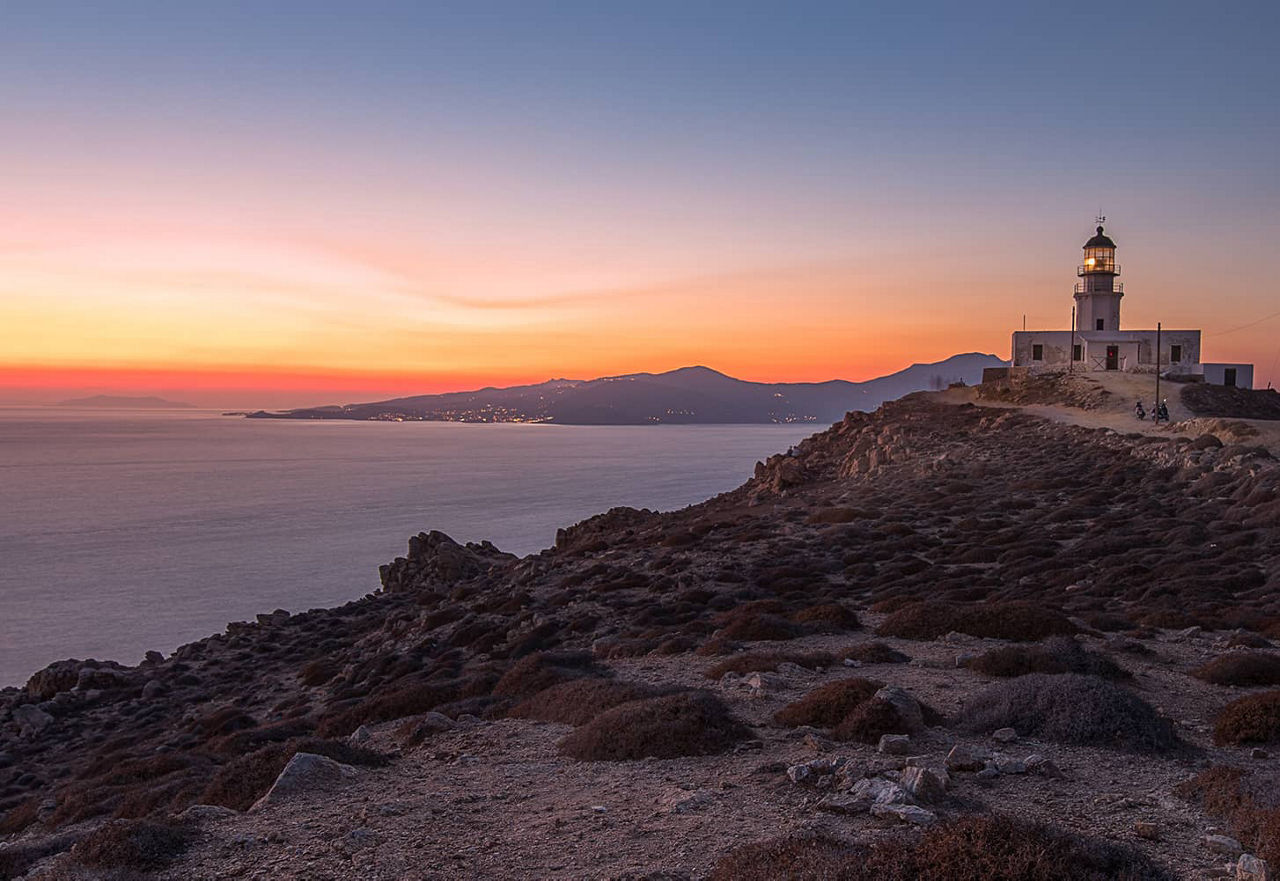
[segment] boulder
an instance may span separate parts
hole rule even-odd
[[[268,791],[249,810],[254,811],[288,800],[302,794],[334,785],[355,777],[358,773],[355,768],[315,754],[299,752],[294,755]]]
[[[948,754],[945,761],[947,770],[951,772],[979,772],[985,767],[985,758],[966,745],[957,743]]]
[[[41,733],[54,721],[54,717],[37,706],[32,704],[27,704],[16,707],[11,713],[12,719],[18,725],[20,737],[33,737]]]
[[[875,693],[874,699],[883,701],[892,705],[907,728],[908,732],[915,732],[923,729],[924,725],[922,709],[918,701],[902,688],[895,686],[885,686]]]
[[[945,770],[926,767],[910,766],[903,771],[900,781],[901,786],[918,802],[927,804],[941,801],[945,798],[947,790],[950,786],[950,777]]]
[[[1273,881],[1267,861],[1250,854],[1242,854],[1236,864],[1236,881]]]
[[[83,661],[69,659],[52,663],[31,676],[24,687],[26,692],[32,697],[42,701],[52,699],[56,694],[75,688]]]
[[[995,730],[991,735],[994,740],[1001,743],[1014,743],[1018,738],[1018,734],[1016,730],[1010,727],[1006,727]]]
[[[908,755],[911,751],[911,744],[909,735],[897,734],[886,734],[881,736],[878,746],[878,752],[888,755]]]
[[[1234,858],[1242,853],[1243,848],[1238,840],[1224,835],[1217,834],[1205,836],[1202,840],[1203,845],[1210,851],[1230,856]]]
[[[874,817],[881,819],[890,819],[900,823],[906,823],[921,826],[928,826],[933,824],[938,820],[935,814],[921,807],[905,804],[878,804],[871,805],[870,812]]]

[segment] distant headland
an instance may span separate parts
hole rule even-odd
[[[154,396],[129,396],[96,395],[87,397],[71,399],[58,402],[55,406],[71,408],[116,409],[195,409],[195,405],[186,402],[172,401]]]
[[[554,379],[539,384],[407,397],[375,402],[248,414],[250,418],[329,420],[499,422],[595,425],[831,423],[850,411],[872,411],[886,401],[917,391],[942,388],[954,383],[975,384],[981,380],[983,369],[1007,363],[995,355],[971,353],[956,355],[939,362],[913,365],[897,373],[862,382],[836,380],[814,383],[763,383],[740,380],[703,366],[686,367],[662,373],[641,373],[584,380]]]

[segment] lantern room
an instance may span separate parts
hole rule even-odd
[[[1097,275],[1116,275],[1120,274],[1120,268],[1115,262],[1115,252],[1116,246],[1113,240],[1104,233],[1104,229],[1100,224],[1096,229],[1096,234],[1084,244],[1084,263],[1078,267],[1078,276]]]

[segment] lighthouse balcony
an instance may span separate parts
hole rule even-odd
[[[1121,266],[1111,261],[1095,260],[1091,260],[1077,266],[1077,275],[1081,277],[1089,275],[1119,275],[1121,272]]]
[[[1096,281],[1092,283],[1082,282],[1077,282],[1074,287],[1074,294],[1095,293],[1114,293],[1123,294],[1124,288],[1124,282],[1112,282],[1109,289],[1105,285],[1100,287]]]

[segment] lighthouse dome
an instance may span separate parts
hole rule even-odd
[[[1105,234],[1103,226],[1099,225],[1096,229],[1096,234],[1085,243],[1084,248],[1109,248],[1114,249],[1116,246],[1113,240]]]

